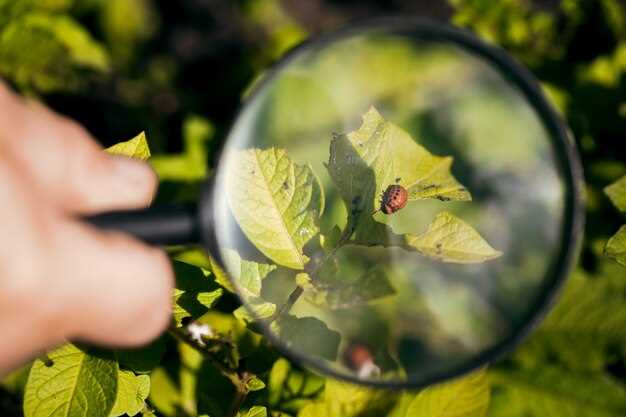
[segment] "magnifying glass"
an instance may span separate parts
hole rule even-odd
[[[393,18],[357,25],[308,42],[293,50],[262,77],[247,97],[229,132],[216,169],[196,208],[156,207],[141,211],[104,214],[91,220],[101,227],[123,230],[154,244],[202,244],[229,275],[244,305],[268,338],[290,358],[320,372],[357,383],[390,387],[420,387],[468,372],[489,363],[519,343],[545,313],[569,271],[579,246],[583,219],[581,200],[582,172],[578,155],[564,125],[545,99],[535,78],[504,53],[460,30],[420,20]]]

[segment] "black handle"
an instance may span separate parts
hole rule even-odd
[[[176,245],[195,244],[200,242],[200,228],[197,213],[197,207],[181,206],[169,206],[156,206],[141,210],[110,212],[86,218],[86,221],[100,228],[108,230],[116,230],[128,233],[152,245]]]

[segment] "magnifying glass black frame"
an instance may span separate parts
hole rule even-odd
[[[509,336],[493,346],[453,368],[419,380],[391,381],[365,381],[349,375],[342,374],[328,366],[324,362],[291,350],[270,331],[265,331],[265,336],[289,359],[330,376],[356,383],[391,389],[420,388],[468,373],[493,362],[512,350],[527,337],[548,312],[575,262],[581,242],[584,221],[583,188],[584,180],[581,162],[573,140],[562,120],[547,101],[538,83],[530,73],[501,49],[486,44],[468,32],[442,24],[417,18],[389,17],[354,24],[330,34],[306,41],[293,49],[267,71],[248,96],[235,119],[234,126],[249,104],[288,66],[304,51],[322,48],[337,41],[370,31],[388,31],[398,34],[411,35],[423,40],[454,44],[495,66],[520,91],[536,112],[549,134],[565,191],[564,200],[564,214],[561,226],[561,243],[555,263],[550,266],[540,289],[540,294]],[[87,220],[99,227],[124,231],[154,245],[201,244],[223,266],[213,226],[221,220],[215,218],[213,209],[214,193],[213,179],[209,179],[196,207],[162,206],[153,207],[143,210],[101,214]]]

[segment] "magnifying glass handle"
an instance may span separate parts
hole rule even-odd
[[[196,206],[189,206],[162,205],[140,210],[121,211],[106,213],[88,217],[85,220],[99,228],[107,230],[116,230],[130,234],[149,244],[162,246],[200,243],[200,232]]]

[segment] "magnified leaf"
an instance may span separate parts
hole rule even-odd
[[[626,212],[626,175],[620,179],[612,184],[604,188],[604,190],[607,195],[615,206],[622,212]]]
[[[194,319],[199,317],[208,311],[222,295],[223,289],[218,287],[209,275],[209,272],[193,266],[180,262],[176,261],[173,263],[176,277],[176,287],[174,291],[174,303],[173,314],[176,324],[180,325],[183,318],[190,317]]]
[[[407,243],[424,255],[443,262],[460,263],[478,263],[499,257],[503,253],[492,248],[470,225],[446,211],[438,214],[434,220],[423,234],[416,236],[407,236]]]
[[[228,175],[228,200],[237,222],[250,241],[265,255],[276,263],[294,269],[303,269],[308,260],[307,256],[303,254],[303,246],[319,231],[317,221],[323,207],[323,196],[321,187],[309,166],[294,164],[283,149],[271,148],[266,150],[252,149],[235,152],[229,160],[230,171]]]
[[[92,355],[71,344],[67,344],[48,354],[49,364],[38,358],[34,363],[30,372],[24,395],[24,417],[69,417],[80,416],[107,417],[115,402],[118,382],[118,366],[117,362],[109,358]]]
[[[303,317],[301,318],[290,315],[283,315],[273,322],[271,326],[272,330],[277,333],[279,338],[291,349],[307,355],[333,360],[336,358],[340,339],[339,333],[329,329],[325,323],[314,317]]]
[[[392,123],[385,120],[373,106],[363,117],[363,122],[358,130],[347,134],[334,135],[331,144],[329,161],[326,167],[349,211],[348,227],[354,231],[354,240],[359,243],[368,244],[380,244],[386,240],[388,233],[385,227],[373,219],[372,213],[379,208],[380,196],[388,186],[397,182],[405,187],[409,193],[409,201],[429,198],[464,201],[470,200],[471,196],[463,186],[451,175],[450,168],[453,158],[434,156],[413,140],[409,134]]]
[[[430,386],[419,392],[409,404],[404,417],[484,417],[489,406],[490,392],[490,386],[487,379],[486,370],[482,370],[442,384]]]
[[[116,402],[110,414],[110,417],[115,417],[123,415],[133,416],[137,414],[141,411],[150,392],[150,379],[148,375],[136,375],[130,371],[120,370],[118,374],[118,386]]]
[[[262,280],[272,271],[276,269],[276,265],[258,263],[253,261],[243,260],[235,250],[225,250],[223,254],[226,265],[233,278],[241,289],[246,291],[246,295],[260,296]]]
[[[337,276],[328,277],[323,282],[315,283],[311,281],[307,282],[303,282],[301,277],[299,284],[306,290],[312,291],[314,294],[307,298],[317,304],[323,305],[332,309],[350,308],[364,304],[396,293],[390,282],[384,270],[379,267],[373,267],[363,275],[354,279],[344,279]]]
[[[248,299],[248,306],[241,306],[233,312],[234,316],[240,320],[248,323],[258,319],[265,319],[271,317],[276,311],[276,305],[270,302],[266,302],[259,298]],[[252,312],[248,310],[252,308]]]
[[[145,132],[142,132],[134,138],[127,141],[118,143],[106,149],[107,152],[112,154],[125,156],[138,159],[145,160],[149,159],[151,155],[146,137]]]
[[[244,417],[267,417],[267,410],[265,407],[261,406],[255,406],[251,408],[244,414],[241,415]]]
[[[609,239],[606,245],[605,250],[605,254],[619,263],[624,266],[626,266],[626,225],[623,225],[614,236]]]

